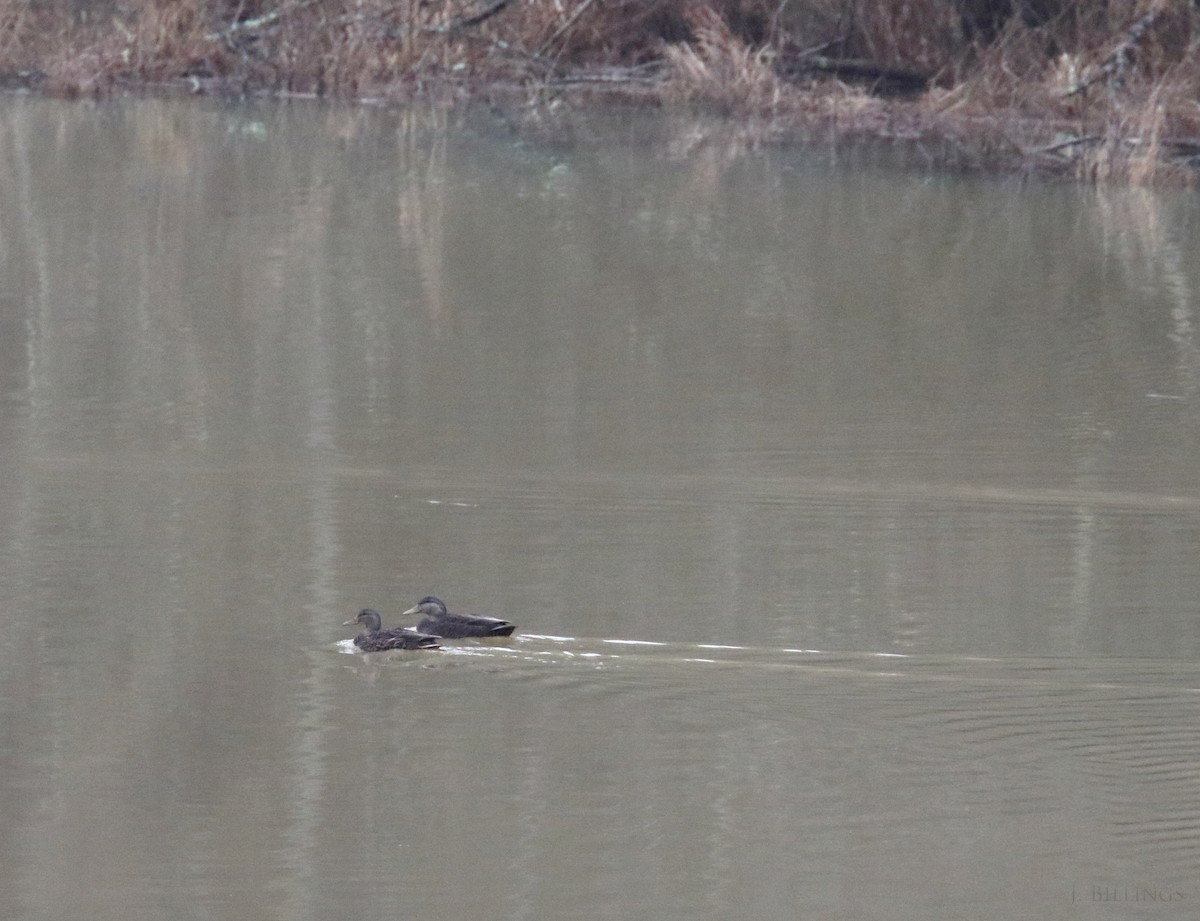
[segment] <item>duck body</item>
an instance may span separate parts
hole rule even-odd
[[[353,638],[354,645],[363,651],[370,652],[400,649],[440,649],[439,637],[408,628],[381,629],[381,618],[378,612],[372,609],[363,609],[353,620],[347,621],[343,625],[361,624],[367,629]]]
[[[417,605],[405,612],[404,616],[421,616],[416,629],[445,638],[488,637],[502,637],[511,635],[516,628],[516,624],[498,618],[481,615],[449,612],[441,600],[432,596],[426,596]]]

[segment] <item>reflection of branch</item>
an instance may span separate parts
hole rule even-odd
[[[1159,138],[1156,142],[1173,156],[1181,159],[1189,165],[1200,165],[1200,138]],[[1047,145],[1026,151],[1018,147],[1019,152],[1027,155],[1058,154],[1071,148],[1095,144],[1110,140],[1103,135],[1070,136]],[[1147,145],[1146,141],[1136,137],[1114,139],[1129,148],[1139,148]]]

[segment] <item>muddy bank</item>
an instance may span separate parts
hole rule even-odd
[[[150,87],[174,87],[196,93],[317,95],[344,99],[407,100],[418,94],[471,98],[502,96],[535,106],[585,103],[599,95],[652,105],[701,106],[723,112],[765,140],[798,129],[936,143],[937,159],[959,166],[1057,171],[1092,181],[1192,183],[1200,166],[1200,8],[1187,0],[1097,3],[1078,0],[869,0],[850,5],[834,0],[271,0],[0,0],[0,79],[5,87],[68,95],[100,95]]]

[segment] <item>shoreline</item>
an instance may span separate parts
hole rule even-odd
[[[1131,4],[1123,15],[1093,13],[1083,0],[1042,0],[1058,17],[1032,23],[1014,12],[985,35],[965,17],[972,0],[865,0],[854,23],[837,25],[835,37],[812,45],[799,40],[829,35],[830,0],[788,3],[729,0],[593,4],[593,0],[461,0],[436,4],[427,0],[290,0],[234,3],[221,0],[42,1],[0,0],[0,90],[71,98],[159,92],[241,98],[310,98],[389,106],[420,99],[438,102],[516,101],[526,108],[620,104],[721,114],[750,138],[766,142],[808,132],[835,139],[937,145],[930,167],[1061,176],[1092,183],[1193,186],[1200,175],[1200,11],[1184,0]],[[900,27],[894,18],[912,5],[924,7],[928,20]],[[890,33],[875,36],[891,15]]]

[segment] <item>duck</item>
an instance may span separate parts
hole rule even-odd
[[[439,636],[430,635],[408,628],[381,629],[381,616],[375,609],[363,608],[354,619],[343,622],[346,626],[360,624],[367,629],[353,638],[354,645],[363,651],[370,652],[398,649],[420,649],[425,650],[440,649]]]
[[[421,616],[415,630],[432,633],[443,638],[486,637],[501,637],[511,635],[516,628],[516,624],[498,618],[474,614],[456,613],[449,612],[446,606],[439,598],[432,596],[425,596],[417,605],[405,612],[403,616]]]

